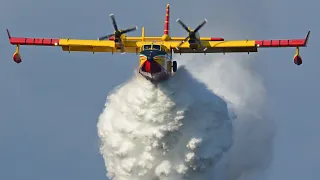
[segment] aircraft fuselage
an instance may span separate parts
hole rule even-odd
[[[172,54],[171,52],[167,50],[162,48],[161,45],[147,44],[148,45],[144,45],[142,50],[139,55],[140,66],[139,67],[139,73],[144,77],[149,80],[153,82],[159,82],[168,79],[176,70],[176,63],[172,64]]]

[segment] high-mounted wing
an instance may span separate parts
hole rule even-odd
[[[302,59],[299,53],[299,47],[306,47],[307,45],[310,34],[310,30],[304,39],[284,39],[262,40],[218,40],[218,38],[211,40],[207,40],[205,41],[201,39],[210,39],[208,38],[198,38],[202,42],[200,43],[195,40],[192,40],[180,42],[174,41],[168,41],[164,43],[168,48],[172,48],[175,53],[181,53],[179,54],[186,53],[233,53],[248,52],[246,53],[254,52],[258,52],[258,48],[271,48],[292,47],[296,47],[296,52],[294,58],[294,63],[298,65],[302,65]]]
[[[48,38],[44,38],[22,37],[11,37],[9,31],[7,31],[9,35],[9,40],[12,45],[23,45],[44,46],[61,46],[64,51],[75,51],[96,52],[121,52],[121,50],[119,46],[116,42],[109,40],[94,40],[74,39],[70,39]],[[125,41],[124,43],[123,41],[124,50],[125,52],[132,53],[136,53],[137,46],[137,42],[133,41]]]
[[[167,46],[172,48],[175,53],[227,53],[250,52],[257,52],[259,48],[266,48],[270,47],[274,48],[281,47],[303,47],[307,46],[308,39],[310,34],[310,30],[304,39],[285,39],[263,40],[223,40],[221,41],[217,40],[209,41],[211,40],[203,41],[201,37],[200,39],[202,43],[206,48],[205,52],[201,47],[191,49],[194,44],[187,41],[180,45],[180,42],[170,41],[166,42]]]
[[[86,52],[93,52],[91,53],[100,52],[109,52],[114,53],[119,52],[134,53],[138,53],[140,47],[138,41],[122,41],[123,51],[120,45],[110,40],[94,40],[72,39],[47,38],[15,37],[11,37],[8,30],[9,42],[13,45],[17,45],[16,50],[13,55],[13,59],[16,63],[20,63],[22,61],[21,56],[19,50],[21,45],[38,46],[59,46],[63,48],[61,50],[71,52],[71,51]]]
[[[192,30],[185,25],[179,18],[177,21],[182,27],[184,29],[188,32],[188,36],[184,38],[178,37],[171,37],[169,41],[165,42],[166,47],[172,49],[176,53],[235,53],[246,52],[248,53],[253,52],[257,52],[259,48],[266,48],[271,47],[275,48],[280,47],[296,47],[296,53],[294,57],[294,62],[298,65],[302,64],[302,60],[299,54],[299,47],[303,47],[307,46],[308,41],[310,33],[310,30],[304,39],[286,39],[264,40],[224,40],[224,38],[218,38],[210,37],[201,38],[198,32],[207,22],[206,19],[195,28],[195,30]]]
[[[121,43],[110,40],[96,40],[74,39],[70,39],[48,38],[44,38],[22,37],[12,37],[7,29],[9,38],[9,42],[13,45],[17,46],[14,55],[13,53],[13,58],[16,63],[21,63],[21,56],[19,50],[21,45],[38,46],[59,46],[63,48],[61,50],[71,52],[71,51],[86,52],[93,52],[91,53],[100,52],[108,52],[115,53],[119,52],[124,53],[139,53],[140,45],[139,41],[121,41]]]

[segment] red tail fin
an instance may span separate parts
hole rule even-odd
[[[170,8],[168,3],[166,9],[166,14],[164,26],[164,34],[169,36],[169,27],[170,23],[169,25],[170,21]]]

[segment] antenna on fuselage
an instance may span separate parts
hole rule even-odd
[[[142,32],[141,39],[143,43],[145,39],[145,28],[143,26],[141,30]]]

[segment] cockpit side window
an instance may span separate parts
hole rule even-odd
[[[153,49],[160,50],[160,48],[161,50],[160,45],[153,45]]]
[[[144,48],[142,49],[146,50],[150,50],[151,49],[151,45],[144,45]]]

